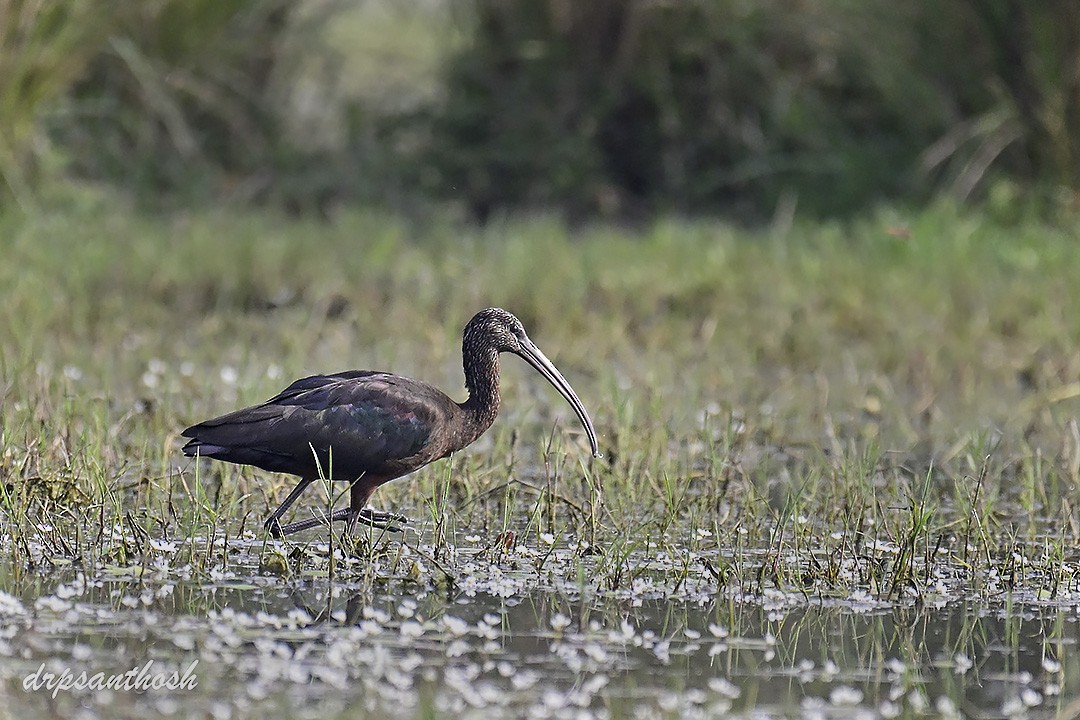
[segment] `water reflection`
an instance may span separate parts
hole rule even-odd
[[[569,591],[535,590],[506,597],[484,592],[472,594],[396,579],[375,587],[247,575],[211,583],[123,577],[86,582],[72,573],[0,601],[3,692],[13,715],[29,718],[76,715],[85,707],[113,717],[146,715],[312,717],[361,713],[375,717],[437,716],[486,717],[707,717],[735,713],[755,716],[876,717],[912,716],[1051,717],[1067,711],[1080,675],[1076,654],[1078,608],[1072,604],[966,602],[924,605],[734,597],[629,600]],[[181,669],[198,659],[195,690],[131,692],[26,692],[21,679],[44,663],[50,668],[120,673],[152,659],[161,671]]]

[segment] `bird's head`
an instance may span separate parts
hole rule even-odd
[[[586,410],[571,386],[553,364],[528,337],[520,320],[511,313],[500,308],[488,308],[476,313],[466,326],[463,335],[463,352],[467,362],[472,358],[478,358],[489,353],[511,352],[522,358],[548,380],[570,404],[584,426],[594,455],[600,457],[595,431]],[[491,366],[497,373],[497,361],[492,357]],[[467,384],[470,373],[466,370]]]
[[[521,355],[524,343],[531,344],[520,320],[511,313],[500,308],[487,308],[475,314],[466,327],[464,333],[464,344],[473,347],[485,347],[493,349],[497,352],[509,352]]]

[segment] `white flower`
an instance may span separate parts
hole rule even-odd
[[[459,618],[452,616],[443,616],[443,623],[444,627],[451,636],[460,637],[468,633],[470,625],[467,622]]]
[[[864,695],[862,691],[853,687],[840,685],[836,687],[830,692],[829,699],[830,703],[835,706],[839,705],[852,706],[859,704],[863,699]]]
[[[714,692],[723,697],[730,699],[737,699],[741,694],[741,689],[725,678],[719,677],[714,677],[707,681],[708,687]]]

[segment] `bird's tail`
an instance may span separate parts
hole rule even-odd
[[[204,457],[213,457],[217,454],[228,449],[222,446],[206,443],[197,439],[193,439],[183,446],[182,450],[185,455],[191,457],[198,455]]]

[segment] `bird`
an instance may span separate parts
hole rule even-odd
[[[180,435],[190,439],[181,449],[186,456],[209,458],[299,476],[299,483],[265,521],[265,528],[275,539],[323,524],[344,521],[350,533],[358,523],[398,532],[409,520],[404,516],[367,507],[370,496],[378,487],[469,446],[493,424],[500,406],[499,377],[499,353],[515,353],[539,372],[570,404],[584,428],[594,457],[602,457],[591,418],[571,385],[528,336],[519,318],[500,308],[487,308],[475,314],[463,329],[462,361],[468,398],[460,403],[425,382],[381,371],[354,370],[298,379],[268,401],[189,426]],[[309,485],[320,478],[351,483],[349,507],[282,525],[279,520]]]

